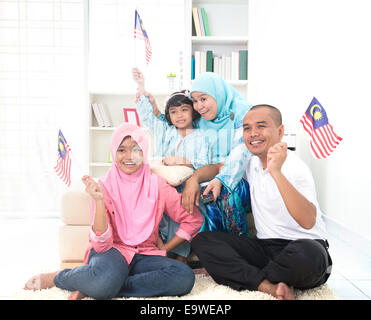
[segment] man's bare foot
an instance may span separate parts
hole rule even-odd
[[[262,292],[267,293],[275,297],[279,300],[295,300],[294,291],[293,286],[289,287],[288,285],[283,282],[281,282],[277,284],[273,284],[267,280],[263,280],[258,287],[258,290]]]
[[[284,283],[282,282],[281,282],[277,284],[276,295],[277,299],[282,300],[295,300],[294,291],[292,286],[290,287]]]
[[[54,281],[55,276],[57,275],[59,271],[55,271],[57,272],[46,273],[42,273],[38,275],[36,275],[30,278],[26,283],[24,287],[25,290],[40,290],[50,288],[55,286]]]
[[[82,292],[77,291],[73,291],[69,297],[68,299],[71,300],[80,300],[84,298],[86,296],[81,293]]]

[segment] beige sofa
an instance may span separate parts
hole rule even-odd
[[[59,247],[60,265],[62,269],[67,268],[71,268],[83,264],[83,260],[86,248],[87,248],[89,240],[90,220],[90,196],[83,190],[75,190],[64,193],[61,205],[61,219],[63,224],[59,230]]]
[[[61,219],[63,223],[59,231],[59,244],[60,266],[62,269],[67,268],[72,268],[83,264],[83,260],[86,249],[88,245],[88,241],[90,226],[90,196],[83,190],[73,190],[65,193],[62,198],[61,209]],[[249,229],[249,233],[254,237],[256,233],[253,218],[251,213],[247,214]]]

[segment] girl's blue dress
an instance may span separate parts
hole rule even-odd
[[[164,117],[156,117],[153,113],[152,107],[147,97],[142,94],[137,105],[137,111],[141,122],[153,133],[155,147],[154,156],[162,157],[169,156],[180,156],[188,159],[196,170],[201,167],[210,163],[210,148],[207,140],[200,130],[196,128],[190,133],[184,137],[181,136],[175,126],[168,123]]]

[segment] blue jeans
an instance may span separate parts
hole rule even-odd
[[[54,280],[55,285],[59,288],[70,291],[79,291],[86,296],[98,299],[110,299],[116,297],[144,297],[167,296],[180,296],[189,293],[193,288],[195,277],[192,269],[182,262],[161,256],[135,254],[131,263],[129,265],[125,259],[117,249],[113,248],[105,252],[97,253],[93,248],[90,253],[87,265],[82,266],[71,269],[65,269],[59,272]]]

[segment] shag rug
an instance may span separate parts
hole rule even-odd
[[[185,296],[179,297],[169,297],[149,298],[152,300],[156,299],[157,300],[276,300],[276,298],[268,294],[256,291],[236,291],[226,286],[216,284],[210,276],[206,276],[202,274],[197,274],[195,284],[191,292]],[[13,295],[12,299],[17,300],[67,300],[71,292],[54,287],[52,288],[35,291],[27,290],[19,290]],[[302,290],[295,290],[295,297],[299,300],[340,300],[326,284],[321,286],[313,289],[301,291]],[[137,298],[117,298],[117,300],[122,300],[127,299],[132,300]],[[92,298],[84,298],[88,300]],[[139,298],[141,300],[146,298]]]

